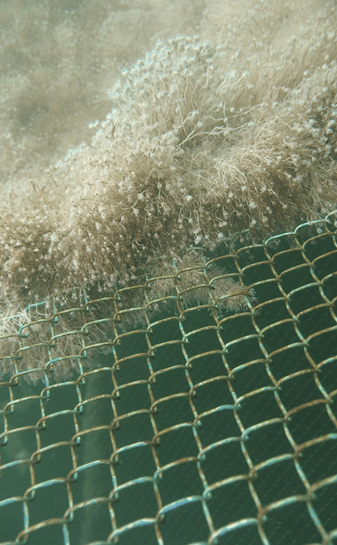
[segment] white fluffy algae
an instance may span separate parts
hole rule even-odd
[[[111,294],[117,280],[141,277],[144,270],[155,276],[170,274],[172,260],[184,267],[202,264],[202,250],[189,249],[211,247],[244,231],[254,240],[260,240],[274,233],[292,228],[301,220],[318,218],[337,206],[337,141],[336,137],[337,103],[337,15],[335,2],[322,3],[290,2],[281,8],[278,2],[260,3],[255,12],[250,1],[242,20],[224,10],[215,17],[215,2],[207,13],[210,28],[216,24],[215,44],[198,37],[181,36],[162,42],[122,75],[123,83],[117,83],[111,91],[112,109],[98,129],[90,146],[81,145],[38,180],[7,184],[2,191],[0,222],[0,295],[5,319],[2,333],[9,332],[18,321],[9,320],[33,301],[70,301],[78,287],[83,287],[92,298]],[[233,283],[228,281],[221,288],[233,292]],[[160,293],[153,292],[153,298],[166,294],[164,284]]]

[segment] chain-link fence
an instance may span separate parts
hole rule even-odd
[[[213,255],[201,270],[203,282],[180,289],[189,270],[178,270],[170,276],[176,292],[153,301],[148,299],[149,286],[169,279],[149,279],[145,284],[121,288],[107,298],[91,301],[81,294],[81,304],[42,312],[41,305],[31,305],[28,310],[29,321],[0,340],[12,349],[1,361],[6,372],[0,385],[1,420],[0,439],[0,544],[104,545],[117,542],[123,545],[331,545],[337,542],[337,266],[336,213],[324,220],[300,226],[293,232],[273,237],[263,244],[253,244]],[[246,305],[224,306],[223,300],[238,297],[236,292],[222,295],[214,288],[220,277],[208,274],[214,264],[222,273],[220,280],[231,278],[237,281]],[[76,329],[62,330],[58,328],[65,315],[75,316]],[[128,308],[122,300],[131,301],[133,292],[147,303],[140,307]],[[52,380],[56,369],[63,367],[71,372],[61,381]],[[196,305],[198,290],[209,290],[209,301]],[[69,339],[67,355],[57,354],[57,343]],[[29,332],[38,327],[40,343]],[[181,303],[189,291],[188,305]],[[96,320],[89,318],[94,307]],[[40,362],[35,371],[31,361]]]

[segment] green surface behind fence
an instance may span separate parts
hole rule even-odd
[[[179,294],[182,276],[190,271],[178,271],[173,280],[177,293],[167,310],[163,299],[154,315],[149,306],[137,310],[144,320],[123,328],[119,321],[137,312],[121,306],[124,297],[132,290],[147,292],[147,285],[125,288],[111,295],[109,314],[106,301],[86,301],[72,310],[84,325],[66,334],[82,339],[82,348],[66,359],[79,363],[78,371],[62,382],[53,382],[53,367],[63,363],[52,355],[57,342],[56,323],[66,308],[42,318],[37,305],[30,308],[31,323],[39,322],[50,337],[40,345],[30,346],[28,328],[22,325],[16,336],[17,347],[8,356],[17,372],[3,377],[0,387],[0,474],[0,544],[100,545],[117,542],[123,545],[296,545],[337,543],[337,258],[336,215],[332,215],[312,227],[303,224],[293,233],[277,236],[263,244],[244,247],[212,257],[203,269],[204,281],[211,293],[209,304],[183,306]],[[206,274],[213,263],[241,284],[248,308],[236,312],[220,311],[221,301],[212,299],[214,279]],[[111,339],[90,337],[90,307],[104,305],[103,323],[110,325]],[[27,383],[24,362],[30,349],[36,351],[36,358],[46,363],[42,378],[34,384]],[[82,367],[88,357],[97,362],[93,368]]]

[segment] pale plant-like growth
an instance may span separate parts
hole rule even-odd
[[[40,179],[43,170],[64,156],[69,148],[77,146],[82,142],[90,143],[92,132],[87,125],[96,119],[103,119],[110,106],[107,90],[114,84],[124,66],[131,66],[137,59],[154,46],[158,38],[167,38],[177,33],[190,32],[198,25],[202,12],[203,0],[196,0],[192,3],[181,0],[110,0],[106,3],[99,0],[40,0],[28,3],[24,0],[0,3],[0,182],[6,182],[9,176],[19,179],[30,177]]]
[[[337,15],[334,2],[312,2],[306,13],[305,2],[289,2],[285,4],[241,2],[244,14],[240,19],[231,1],[216,22],[214,15],[216,6],[221,11],[222,2],[210,2],[205,14],[201,35],[216,28],[220,45],[194,37],[180,36],[157,44],[155,48],[123,74],[124,84],[117,83],[110,92],[113,107],[94,137],[90,147],[84,144],[71,152],[40,181],[9,185],[1,206],[0,262],[1,297],[7,312],[16,313],[17,305],[23,308],[28,302],[46,300],[53,304],[62,298],[70,302],[75,288],[82,287],[93,297],[107,296],[113,291],[116,283],[144,281],[144,271],[150,270],[150,277],[166,276],[166,280],[149,282],[148,301],[174,295],[176,269],[181,269],[182,305],[214,302],[224,309],[239,311],[254,294],[243,293],[238,283],[223,271],[205,269],[201,253],[187,252],[192,247],[214,248],[218,242],[246,231],[253,240],[262,239],[280,230],[289,230],[302,220],[316,218],[337,206],[336,133],[337,111]],[[144,299],[140,298],[134,306],[145,306]],[[158,256],[167,256],[151,268]],[[204,285],[206,281],[215,288],[212,292]],[[65,330],[70,327],[65,317]]]
[[[181,309],[204,306],[209,307],[211,302],[215,305],[218,312],[229,310],[235,312],[242,310],[247,310],[247,296],[251,302],[255,302],[255,295],[252,289],[248,294],[246,289],[239,284],[238,275],[227,273],[211,262],[209,266],[198,252],[192,250],[183,256],[162,260],[156,263],[151,263],[151,271],[152,277],[148,282],[148,299],[151,303],[151,309],[159,308],[157,301],[174,302],[178,298]],[[163,271],[165,271],[165,277],[163,277]]]

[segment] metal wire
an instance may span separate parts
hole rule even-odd
[[[81,295],[82,303],[71,308],[53,309],[48,315],[41,305],[29,306],[30,321],[20,327],[13,337],[13,350],[3,360],[4,368],[13,370],[0,384],[1,431],[0,436],[0,544],[104,545],[110,543],[150,545],[305,545],[337,543],[337,360],[336,337],[337,265],[336,214],[330,214],[324,220],[302,225],[292,232],[273,237],[263,244],[253,244],[210,258],[204,269],[204,282],[187,290],[210,289],[209,304],[182,306],[181,278],[190,271],[180,270],[172,277],[177,295],[148,300],[148,286],[165,279],[149,279],[144,285],[124,287],[105,299],[92,301]],[[234,294],[213,298],[215,279],[207,274],[214,263],[224,271],[224,276],[236,277],[246,295],[246,308],[236,312],[220,311],[221,300]],[[72,313],[82,325],[75,330],[63,331],[58,327],[63,315]],[[57,355],[57,344],[66,337],[81,348],[67,355]],[[122,300],[130,300],[130,293],[142,292],[146,305],[127,309]],[[65,381],[55,382],[52,373],[61,365],[73,370]],[[41,342],[30,345],[30,328],[39,327]],[[90,309],[102,307],[101,319],[90,321]],[[25,368],[25,359],[33,354],[40,366]],[[40,365],[43,361],[42,379],[31,383],[25,379],[41,375]],[[98,332],[110,327],[110,337]],[[88,367],[88,359],[97,363]]]

